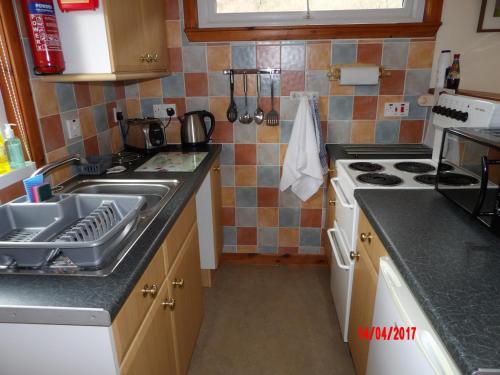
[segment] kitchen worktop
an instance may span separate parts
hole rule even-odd
[[[474,219],[435,190],[371,190],[357,189],[355,197],[384,244],[389,254],[429,319],[462,372],[471,374],[478,369],[500,369],[500,240]]]
[[[140,159],[125,172],[98,178],[121,179],[179,179],[183,184],[169,202],[160,212],[140,238],[113,272],[106,277],[88,276],[30,275],[0,274],[0,322],[109,326],[160,246],[186,204],[202,183],[212,164],[220,153],[221,145],[211,145],[201,150],[209,153],[194,172],[185,173],[181,172],[133,172],[133,170],[145,162],[147,158]],[[166,151],[179,151],[178,147],[173,146]]]

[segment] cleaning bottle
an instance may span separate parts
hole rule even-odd
[[[6,173],[10,171],[10,167],[7,154],[6,147],[1,131],[0,132],[0,175]]]
[[[19,138],[15,137],[12,126],[17,126],[14,124],[4,124],[5,147],[6,149],[9,162],[11,169],[17,169],[23,167],[25,164],[25,160],[21,142]]]

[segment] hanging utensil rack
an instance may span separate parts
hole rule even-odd
[[[265,68],[261,69],[227,69],[223,71],[223,74],[228,75],[232,73],[234,75],[241,74],[245,74],[249,75],[254,74],[281,74],[281,69],[269,68]]]

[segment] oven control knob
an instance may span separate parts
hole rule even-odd
[[[450,109],[450,117],[456,120],[458,120],[459,111],[454,109]]]
[[[432,107],[432,112],[434,113],[438,113],[440,106],[436,105]]]
[[[451,116],[451,112],[452,110],[450,108],[444,107],[442,111],[442,114],[447,117],[453,117]]]
[[[458,115],[458,120],[464,122],[466,122],[468,120],[469,114],[466,112],[464,112],[460,111]]]

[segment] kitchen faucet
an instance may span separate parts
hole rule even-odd
[[[79,165],[83,164],[87,164],[87,160],[79,154],[74,154],[69,156],[53,162],[52,163],[48,163],[35,171],[30,177],[33,177],[40,174],[44,175],[44,179],[53,171],[65,165],[70,163],[74,163]]]

